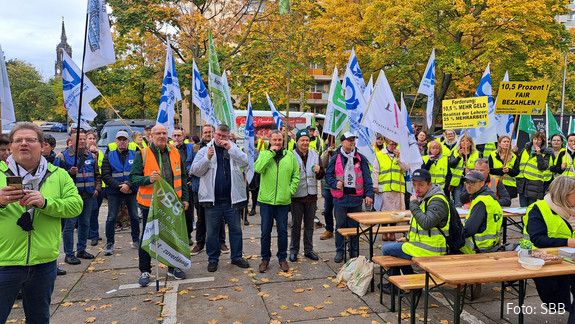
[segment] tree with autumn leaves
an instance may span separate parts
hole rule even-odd
[[[207,33],[213,32],[222,69],[228,70],[235,108],[245,108],[247,93],[251,93],[255,108],[267,109],[264,93],[268,92],[278,107],[285,107],[287,78],[291,79],[289,98],[300,99],[314,81],[308,72],[310,63],[322,64],[328,73],[336,65],[343,71],[351,48],[355,49],[365,77],[384,69],[395,93],[415,94],[432,47],[436,49],[436,81],[435,116],[439,113],[442,99],[472,96],[485,67],[490,63],[495,90],[507,69],[512,80],[551,79],[552,89],[549,99],[552,107],[557,107],[560,100],[563,60],[563,54],[571,45],[571,35],[554,17],[566,13],[567,0],[522,1],[468,0],[412,0],[408,1],[374,0],[345,1],[341,0],[296,0],[291,2],[291,14],[282,16],[278,14],[277,2],[258,0],[225,1],[221,0],[191,1],[160,0],[130,1],[110,0],[118,62],[100,71],[91,72],[90,76],[102,92],[124,116],[154,118],[158,105],[163,67],[166,34],[170,36],[177,61],[181,87],[190,89],[191,60],[195,59],[203,75],[207,79]],[[570,75],[567,86],[567,93],[575,96],[575,83]],[[414,107],[422,110],[425,105],[426,96],[420,96]],[[567,97],[567,112],[574,107]],[[94,106],[106,108],[101,99]]]

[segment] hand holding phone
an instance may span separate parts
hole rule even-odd
[[[5,206],[11,203],[19,201],[24,195],[22,188],[22,178],[18,176],[7,176],[6,179],[7,186],[0,189],[0,204]]]

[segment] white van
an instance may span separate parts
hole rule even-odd
[[[256,138],[270,139],[269,138],[271,131],[276,129],[272,114],[270,110],[253,110],[255,133]],[[325,115],[306,112],[290,111],[289,114],[289,122],[290,126],[294,127],[294,134],[299,130],[312,125],[312,116],[315,116],[316,121],[316,125],[323,125]],[[236,117],[237,133],[238,137],[243,139],[247,115],[247,110],[235,110]],[[286,120],[284,112],[279,112],[285,125]]]

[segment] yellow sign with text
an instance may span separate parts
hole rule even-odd
[[[550,82],[546,81],[534,81],[530,82],[516,81],[511,82],[500,82],[495,111],[496,114],[513,114],[536,115],[542,115],[545,111],[545,106],[549,92],[550,86]]]
[[[481,97],[461,98],[459,99],[443,100],[442,105],[443,125],[443,129],[477,128],[488,127],[488,96],[483,96]]]

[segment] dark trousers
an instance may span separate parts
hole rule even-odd
[[[288,213],[290,209],[290,205],[271,205],[260,203],[261,225],[261,257],[263,261],[269,261],[271,257],[271,234],[274,221],[275,219],[278,238],[278,250],[277,255],[279,262],[287,260],[288,237],[287,233]]]
[[[354,228],[358,226],[358,223],[347,216],[347,213],[354,212],[362,212],[362,205],[355,206],[349,207],[334,205],[334,211],[336,223],[336,230],[335,237],[336,251],[339,255],[344,253],[345,242],[343,237],[337,231],[337,229],[342,228]],[[359,236],[354,236],[349,238],[349,250],[350,256],[354,257],[359,255]]]
[[[140,240],[140,244],[138,252],[139,256],[139,269],[142,273],[145,272],[151,273],[151,258],[147,251],[143,250],[141,246],[143,238],[143,236],[149,213],[149,208],[140,208],[142,213],[143,229],[141,233]]]
[[[231,255],[231,260],[236,260],[242,258],[243,240],[240,219],[238,215],[237,209],[233,208],[231,204],[225,204],[205,208],[205,214],[207,234],[206,250],[209,262],[218,262],[221,253],[219,232],[223,224],[228,223],[229,236]]]
[[[62,235],[63,239],[64,253],[65,251],[66,256],[74,256],[74,232],[76,224],[78,225],[77,236],[78,236],[77,245],[77,252],[81,252],[86,250],[87,237],[89,232],[90,223],[90,219],[94,204],[96,203],[96,199],[92,197],[85,197],[83,200],[83,209],[81,214],[77,217],[65,219],[65,222]]]
[[[299,254],[302,220],[304,225],[304,233],[303,237],[304,243],[304,253],[308,253],[313,251],[313,242],[314,220],[317,207],[317,201],[302,202],[292,201],[291,209],[292,219],[290,251],[290,253]]]
[[[325,230],[327,231],[334,232],[334,220],[333,209],[334,207],[333,202],[333,198],[329,189],[323,189],[324,205],[324,210]]]
[[[18,292],[22,291],[23,306],[27,323],[49,323],[50,319],[50,310],[51,296],[54,289],[54,284],[56,277],[57,262],[53,261],[47,263],[31,266],[4,266],[0,267],[0,323],[5,323],[11,311]]]
[[[90,216],[90,224],[88,238],[90,240],[97,240],[100,238],[99,231],[99,223],[98,219],[99,215],[99,211],[105,196],[105,190],[102,190],[98,195],[96,199],[96,202],[92,210],[92,212]]]
[[[194,192],[193,195],[194,202],[194,206],[196,210],[197,219],[196,224],[196,244],[203,248],[206,242],[206,226],[205,213],[205,209],[199,202],[198,196],[197,192]],[[222,223],[220,229],[219,236],[221,245],[225,243],[225,223]]]
[[[249,191],[252,205],[251,210],[255,211],[256,210],[257,202],[259,191],[259,187],[254,188],[256,189],[250,189]]]
[[[134,194],[113,193],[108,196],[108,214],[106,222],[106,239],[108,244],[115,244],[115,239],[114,241],[116,220],[121,208],[122,204],[125,203],[127,207],[129,218],[130,218],[132,242],[138,242],[140,234],[140,230],[136,195]]]
[[[193,210],[194,212],[193,203],[193,198],[191,194],[189,197],[189,208],[184,212],[185,214],[187,232],[189,242],[191,239],[191,234],[193,230],[194,222],[194,215]]]

